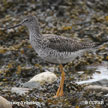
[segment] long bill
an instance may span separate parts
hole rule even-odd
[[[6,29],[10,29],[18,27],[22,25],[22,22],[18,24],[17,25],[5,28]]]

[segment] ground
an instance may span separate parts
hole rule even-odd
[[[29,38],[27,28],[23,27],[7,30],[0,29],[0,87],[0,95],[4,97],[10,101],[22,102],[29,101],[27,102],[34,101],[36,105],[30,105],[30,108],[108,108],[108,96],[103,96],[107,93],[103,92],[98,92],[90,90],[85,90],[85,85],[77,85],[75,82],[79,80],[87,80],[91,75],[97,71],[94,69],[89,69],[85,67],[93,65],[93,66],[100,65],[105,62],[108,62],[108,43],[104,42],[108,40],[108,0],[99,1],[101,0],[94,0],[93,2],[90,0],[53,0],[55,1],[49,0],[33,0],[29,1],[23,0],[24,1],[4,0],[0,0],[0,28],[4,27],[8,27],[16,24],[21,21],[22,17],[30,13],[35,13],[37,16],[40,23],[40,27],[43,34],[50,33],[61,35],[82,40],[98,42],[104,44],[96,50],[96,54],[88,53],[84,54],[82,58],[78,58],[71,62],[65,65],[64,67],[66,74],[66,78],[64,88],[64,96],[56,99],[52,98],[54,96],[59,85],[60,77],[60,72],[57,65],[48,63],[44,61],[40,58],[38,56],[31,46],[29,42]],[[33,76],[42,72],[46,70],[46,69],[51,71],[53,70],[58,77],[58,80],[51,84],[47,84],[43,85],[41,89],[36,88],[32,90],[26,95],[21,95],[14,93],[12,93],[10,89],[13,87],[21,87],[21,84],[26,82]],[[27,108],[29,105],[13,105],[13,108]],[[88,103],[91,101],[101,101],[103,100],[105,104],[100,104]],[[82,71],[84,72],[81,76],[78,72]]]

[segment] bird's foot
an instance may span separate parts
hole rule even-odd
[[[52,97],[55,98],[60,97],[64,95],[63,90],[63,88],[59,87],[55,96]]]
[[[59,94],[61,95],[57,95],[53,96],[53,98],[57,98],[63,96],[65,94]]]

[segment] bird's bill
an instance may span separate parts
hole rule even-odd
[[[22,25],[23,23],[22,22],[14,26],[8,27],[5,29],[10,29],[18,27]]]

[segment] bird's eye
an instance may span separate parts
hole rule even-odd
[[[24,22],[28,22],[30,20],[26,19],[25,18]]]

